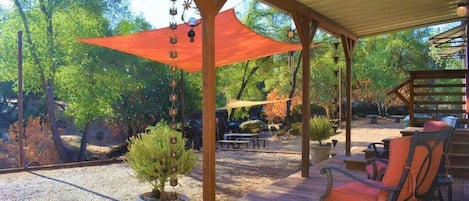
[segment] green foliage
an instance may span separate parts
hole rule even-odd
[[[378,36],[366,38],[361,40],[355,51],[354,55],[353,78],[354,80],[352,84],[354,99],[359,100],[364,100],[374,102],[379,102],[390,103],[394,97],[384,96],[387,92],[408,78],[408,70],[429,70],[438,68],[435,62],[430,58],[429,44],[427,40],[433,33],[431,29],[425,28],[412,30],[399,32]]]
[[[322,145],[322,141],[326,140],[334,134],[333,131],[333,125],[330,121],[330,119],[324,116],[316,116],[318,117],[311,118],[309,122],[310,124],[310,129],[309,133],[311,142],[312,141],[318,141],[319,144]],[[296,124],[296,126],[301,126],[301,124]],[[301,133],[301,128],[300,131]]]
[[[290,115],[291,122],[301,122],[302,118],[302,105],[299,104],[299,105],[294,106],[291,112],[291,117]]]
[[[160,122],[155,126],[148,127],[147,133],[142,133],[137,136],[132,137],[129,141],[129,151],[126,155],[126,160],[131,168],[134,170],[139,181],[143,182],[147,182],[151,184],[155,193],[158,189],[162,194],[164,192],[165,182],[171,179],[177,179],[178,175],[186,174],[190,173],[195,164],[198,159],[196,154],[191,150],[186,150],[184,146],[185,142],[181,133],[171,130],[167,124],[163,122]],[[176,138],[176,143],[174,144],[170,142],[172,138]],[[171,155],[175,153],[175,157]]]
[[[292,135],[297,136],[301,134],[300,129],[301,131],[301,122],[295,122],[291,124],[291,127],[288,131],[289,134]]]
[[[260,131],[268,128],[268,125],[260,120],[249,120],[240,124],[239,126],[242,132],[256,133],[260,132]]]

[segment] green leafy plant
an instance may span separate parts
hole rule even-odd
[[[141,182],[149,182],[152,186],[153,195],[157,198],[165,193],[165,182],[170,181],[171,186],[177,184],[177,176],[190,173],[198,160],[197,155],[191,150],[186,150],[184,147],[185,143],[182,137],[182,134],[173,130],[164,122],[160,122],[155,126],[148,127],[146,132],[133,137],[129,141],[129,151],[126,155],[126,160],[131,168],[135,171],[137,179]]]
[[[333,135],[334,133],[333,129],[333,125],[330,121],[330,119],[324,116],[313,117],[309,122],[310,124],[310,129],[309,133],[311,142],[312,141],[318,141],[319,145],[323,145],[323,141],[327,139]],[[301,127],[301,124],[297,125]],[[300,131],[301,133],[301,129],[299,129]]]
[[[288,131],[289,134],[292,135],[297,136],[301,134],[300,129],[301,131],[301,122],[296,122],[291,124],[291,128]]]

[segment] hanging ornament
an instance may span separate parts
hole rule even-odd
[[[171,186],[176,186],[178,183],[178,179],[176,178],[171,178],[170,183]]]
[[[185,0],[183,4],[183,12],[181,16],[181,20],[188,26],[190,27],[190,29],[187,34],[190,40],[190,42],[194,42],[196,40],[194,39],[196,34],[194,30],[194,27],[198,26],[201,22],[201,20],[198,21],[194,16],[192,16],[188,18],[187,17],[186,15],[191,15],[188,13],[193,12],[190,14],[200,16],[200,12],[199,12],[197,7],[196,6],[192,6],[193,2],[193,0]]]
[[[170,137],[170,143],[172,144],[176,144],[177,142],[177,138],[173,136],[174,137]]]
[[[169,15],[170,13],[171,19],[169,25],[170,28],[172,32],[172,34],[169,39],[169,43],[171,44],[171,48],[169,51],[169,57],[172,61],[170,65],[171,73],[171,77],[170,79],[171,81],[169,86],[171,87],[171,92],[169,96],[169,100],[171,101],[171,106],[169,110],[169,114],[171,118],[171,122],[170,125],[171,129],[175,130],[177,129],[176,118],[178,111],[176,104],[178,97],[176,93],[177,82],[175,76],[175,72],[177,71],[176,64],[176,60],[178,56],[178,53],[176,49],[176,44],[178,43],[178,39],[176,35],[177,24],[175,18],[178,12],[176,6],[175,7],[176,0],[171,0],[172,4],[172,5],[169,10]]]

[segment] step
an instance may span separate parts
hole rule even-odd
[[[463,142],[469,142],[469,129],[456,129],[453,136],[452,140],[454,143],[454,141],[458,142],[456,141]]]
[[[453,140],[450,144],[449,149],[449,153],[460,154],[469,154],[469,142],[465,141],[455,141]]]
[[[451,166],[451,167],[448,172],[455,178],[465,179],[469,179],[469,166]]]
[[[448,156],[448,158],[450,162],[450,167],[454,165],[457,166],[462,166],[469,165],[469,154],[465,154],[449,153]]]

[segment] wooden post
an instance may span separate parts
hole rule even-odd
[[[303,61],[302,72],[302,84],[303,88],[302,95],[303,93],[302,106],[302,127],[303,133],[308,133],[310,128],[309,124],[310,114],[310,78],[310,47],[318,27],[318,22],[313,22],[310,17],[303,15],[298,15],[292,12],[292,17],[295,23],[298,33],[300,39],[302,44],[302,57]],[[302,135],[302,160],[301,167],[302,177],[309,177],[309,166],[310,162],[309,157],[310,148],[309,143],[310,140],[309,135]]]
[[[215,18],[222,6],[225,4],[226,0],[194,0],[199,10],[202,17],[202,33],[195,33],[198,34],[202,34],[202,62],[203,66],[202,69],[203,95],[202,104],[203,141],[203,201],[215,201],[215,155],[216,147],[215,136],[216,138],[215,129],[215,93],[216,89],[215,74]]]
[[[339,82],[338,91],[338,123],[338,128],[341,128],[342,116],[342,70],[340,66],[338,69],[339,70],[338,75],[338,84]]]
[[[467,44],[469,40],[469,15],[467,15],[466,20],[466,47],[464,57],[464,67],[465,69],[469,69],[468,67],[469,65],[469,45]],[[466,77],[465,81],[466,87],[466,114],[464,118],[467,119],[469,119],[468,113],[469,111],[469,78],[468,73],[466,73]],[[467,128],[469,125],[464,126]]]
[[[410,127],[414,127],[415,125],[414,123],[415,119],[415,115],[414,111],[415,107],[414,99],[415,99],[414,95],[414,91],[415,81],[414,73],[410,72],[409,75],[410,73],[409,93],[410,94],[409,97],[409,125]]]
[[[25,166],[23,144],[24,129],[23,120],[23,81],[22,83],[23,77],[23,72],[22,74],[23,66],[22,45],[22,31],[19,31],[18,34],[18,104],[18,124],[17,124],[19,144],[19,163],[20,168]]]
[[[344,50],[346,65],[346,100],[347,98],[346,105],[346,147],[345,151],[347,156],[351,156],[351,125],[352,109],[351,105],[352,77],[352,66],[353,52],[356,45],[356,41],[352,39],[345,36],[341,36],[342,44]]]

